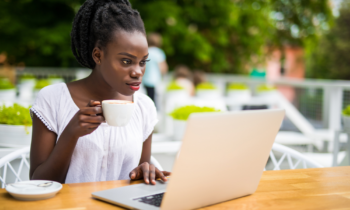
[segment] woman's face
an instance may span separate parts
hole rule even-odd
[[[146,66],[146,61],[148,57],[148,46],[147,41],[145,35],[139,32],[134,32],[130,33],[128,32],[122,31],[115,33],[113,41],[109,42],[103,50],[101,54],[101,62],[97,64],[104,79],[109,86],[114,90],[123,95],[129,96],[135,93],[135,91],[139,90]]]

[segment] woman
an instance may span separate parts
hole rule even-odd
[[[93,70],[90,76],[85,79],[66,84],[63,83],[49,86],[41,90],[31,109],[33,124],[33,131],[30,158],[31,163],[30,174],[30,179],[39,179],[52,180],[65,183],[90,182],[123,179],[144,179],[146,183],[155,184],[155,179],[160,178],[165,181],[170,173],[159,171],[150,161],[152,134],[154,126],[157,122],[156,110],[153,102],[146,95],[136,92],[140,86],[148,56],[148,47],[146,39],[144,25],[139,13],[132,9],[128,0],[87,0],[81,7],[74,20],[71,35],[73,53],[80,64]],[[101,101],[107,99],[129,100],[135,103],[135,111],[129,123],[124,127],[112,127],[107,125],[102,114]]]

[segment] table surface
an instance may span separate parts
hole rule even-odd
[[[262,177],[257,190],[254,194],[244,197],[228,201],[200,209],[258,209],[283,210],[287,209],[296,210],[307,209],[309,210],[314,209],[341,210],[350,209],[350,166],[338,167],[310,169],[284,170],[278,171],[265,171]],[[54,198],[38,201],[19,201],[14,199],[7,193],[5,189],[0,189],[0,210],[7,209],[18,209],[22,210],[31,209],[50,209],[73,210],[100,209],[122,209],[116,206],[96,200],[91,197],[91,193],[97,191],[139,183],[142,181],[131,182],[127,180],[122,180],[118,181],[113,181],[70,184],[64,184],[62,189]]]

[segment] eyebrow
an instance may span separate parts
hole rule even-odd
[[[124,52],[119,53],[117,54],[123,55],[136,59],[137,57],[128,53]],[[149,55],[149,53],[143,57],[144,58],[148,57]]]

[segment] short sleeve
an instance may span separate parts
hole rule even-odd
[[[143,117],[143,141],[147,140],[147,139],[152,133],[156,124],[158,123],[157,111],[154,103],[147,95],[140,93],[139,92],[137,98],[139,106],[140,106]]]
[[[41,120],[48,129],[49,130],[56,133],[57,134],[57,110],[55,107],[59,105],[56,102],[58,97],[57,96],[57,87],[55,87],[59,85],[51,85],[41,89],[37,96],[33,105],[30,110],[31,117],[33,118],[34,113],[40,120]]]

